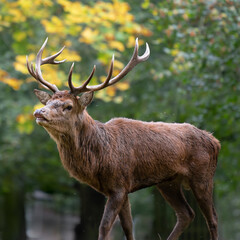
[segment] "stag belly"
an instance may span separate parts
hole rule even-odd
[[[173,170],[165,168],[164,166],[156,165],[155,166],[151,165],[150,167],[145,165],[141,165],[137,167],[136,167],[133,173],[133,179],[131,188],[131,192],[144,188],[159,184],[160,183],[167,181],[169,181],[177,176],[178,174],[173,168]]]

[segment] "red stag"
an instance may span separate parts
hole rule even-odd
[[[218,240],[217,225],[217,218],[212,198],[213,188],[213,177],[215,172],[220,145],[219,141],[209,133],[186,123],[145,122],[124,118],[115,118],[105,123],[93,120],[85,108],[91,103],[94,91],[100,90],[118,82],[139,63],[148,59],[150,52],[147,43],[145,52],[142,56],[138,56],[138,40],[136,39],[135,48],[131,60],[118,75],[112,78],[114,58],[112,59],[108,75],[103,83],[93,86],[88,85],[95,71],[95,66],[87,80],[79,87],[73,87],[72,80],[73,63],[69,72],[68,83],[70,90],[61,91],[54,85],[44,80],[40,67],[45,64],[60,64],[66,60],[55,61],[56,57],[60,55],[64,48],[52,56],[42,59],[42,54],[47,42],[47,39],[37,54],[35,68],[27,61],[28,72],[45,87],[52,91],[53,96],[43,91],[35,90],[36,95],[44,107],[35,111],[34,115],[38,124],[44,127],[57,144],[62,164],[71,176],[82,182],[87,184],[104,195],[108,198],[100,225],[98,240],[106,240],[116,217],[119,216],[122,227],[128,240],[133,240],[132,219],[128,194],[143,188],[155,185],[166,200],[176,212],[177,222],[167,240],[177,240],[193,219],[195,214],[187,202],[182,191],[182,186],[191,189],[199,205],[206,220],[212,240]]]

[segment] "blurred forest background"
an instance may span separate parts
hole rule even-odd
[[[84,0],[80,1],[68,0],[1,0],[0,5],[0,131],[0,240],[24,240],[28,239],[47,240],[91,240],[96,238],[105,199],[86,186],[78,184],[74,179],[70,178],[61,165],[55,143],[51,140],[46,131],[35,123],[32,113],[40,105],[32,90],[39,87],[36,81],[28,74],[26,66],[26,54],[32,60],[48,35],[49,39],[45,52],[45,56],[55,53],[65,44],[66,48],[59,59],[68,59],[66,64],[42,67],[44,78],[63,89],[67,88],[67,76],[71,63],[75,61],[74,82],[78,86],[89,74],[96,63],[97,71],[92,81],[95,84],[105,78],[113,52],[115,56],[114,76],[118,73],[128,61],[132,53],[136,37],[140,37],[140,55],[145,49],[144,43],[148,41],[151,51],[151,55],[148,61],[138,66],[119,83],[95,94],[95,99],[88,109],[93,118],[103,122],[118,116],[133,118],[148,121],[187,122],[213,133],[221,142],[222,147],[215,179],[215,199],[219,220],[220,240],[240,240],[240,52],[240,0],[167,0],[163,1],[151,0],[134,0],[130,1],[116,0],[102,1]],[[130,195],[136,239],[141,240],[166,238],[175,222],[174,213],[154,189],[148,188]],[[197,207],[194,207],[197,214],[196,219],[181,239],[208,239],[206,226]],[[123,239],[123,234],[117,221],[112,234],[112,239]],[[193,206],[192,194],[187,192],[187,197]]]

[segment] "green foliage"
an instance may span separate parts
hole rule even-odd
[[[160,67],[157,62],[154,71],[154,78],[159,79],[169,88],[167,92],[163,91],[166,107],[174,111],[174,121],[187,122],[193,123],[199,127],[215,133],[214,134],[222,143],[218,172],[219,178],[219,192],[224,189],[220,187],[226,184],[227,180],[231,179],[237,183],[233,186],[237,187],[240,178],[235,169],[240,167],[240,163],[238,155],[239,150],[236,146],[239,142],[240,125],[238,123],[240,119],[240,109],[239,111],[240,97],[239,93],[240,87],[239,81],[240,75],[239,67],[240,57],[240,41],[238,37],[240,28],[239,9],[239,3],[232,1],[220,1],[212,3],[200,0],[198,1],[163,1],[155,5],[149,3],[151,11],[154,17],[151,21],[154,26],[158,31],[154,31],[155,52],[162,53],[162,61]],[[232,182],[223,192],[233,187]],[[228,174],[223,173],[227,171],[223,166],[226,165]],[[146,0],[144,7],[148,3]]]

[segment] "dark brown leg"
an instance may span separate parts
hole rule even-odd
[[[127,195],[125,192],[121,192],[119,193],[115,193],[108,197],[107,203],[106,203],[103,216],[101,222],[99,229],[99,233],[98,240],[107,240],[111,229],[113,224],[116,217],[119,213],[125,201],[126,201]]]
[[[134,240],[133,233],[133,231],[131,211],[130,203],[128,197],[127,198],[124,203],[119,213],[119,216],[121,223],[123,229],[127,240]]]
[[[175,211],[177,218],[177,222],[173,230],[167,239],[168,240],[177,240],[184,230],[187,228],[194,218],[195,215],[194,212],[189,205],[186,200],[183,194],[180,183],[176,182],[171,182],[173,183],[161,184],[157,186],[162,195]]]
[[[202,180],[201,182],[197,181],[197,182],[192,181],[191,186],[192,190],[197,201],[206,220],[209,230],[211,238],[211,240],[217,240],[218,238],[217,221],[217,217],[213,202],[213,181],[206,181]]]

